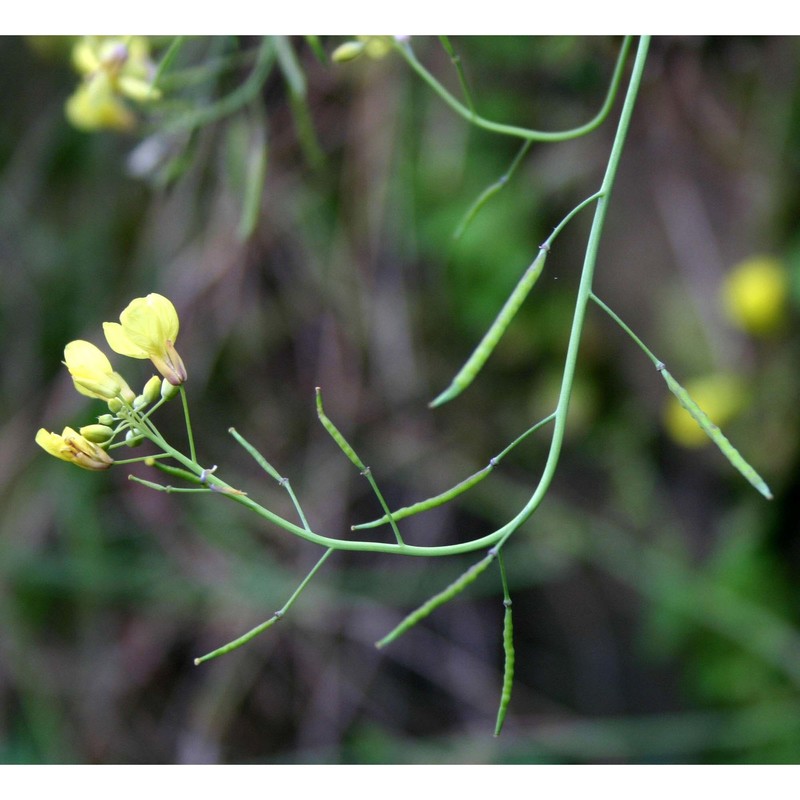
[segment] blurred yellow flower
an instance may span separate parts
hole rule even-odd
[[[85,469],[92,470],[104,470],[110,468],[113,464],[113,459],[99,446],[89,441],[71,428],[65,427],[61,435],[49,432],[42,427],[36,434],[35,440],[45,451],[59,459],[70,462]]]
[[[756,335],[768,334],[779,328],[786,316],[789,292],[789,280],[787,271],[782,263],[776,258],[768,256],[755,256],[736,265],[726,276],[720,293],[724,311],[732,323],[749,333]]]
[[[161,374],[171,385],[178,386],[187,380],[187,373],[183,362],[174,345],[179,329],[179,319],[173,304],[164,296],[152,292],[145,297],[134,299],[120,315],[120,323],[107,322],[103,324],[105,335],[109,345],[115,352],[129,357],[142,359],[149,358]]]
[[[76,390],[86,396],[109,400],[120,397],[129,403],[133,400],[134,394],[122,377],[114,371],[108,359],[102,351],[90,342],[82,340],[76,340],[69,343],[64,350],[65,364],[71,374]]]
[[[723,426],[740,412],[745,402],[745,394],[743,382],[738,376],[720,373],[710,375],[690,381],[684,386],[690,396],[707,415],[716,426]],[[674,395],[670,395],[664,410],[664,425],[671,438],[681,445],[692,448],[700,447],[711,441]]]
[[[68,99],[65,106],[65,113],[70,123],[78,129],[89,131],[100,129],[109,129],[119,131],[128,131],[135,125],[136,117],[115,92],[110,78],[105,73],[100,73],[91,79],[83,82]]]
[[[124,98],[140,103],[160,98],[160,92],[152,86],[154,67],[149,57],[149,47],[146,37],[82,37],[73,47],[72,58],[76,70],[83,76],[83,81],[66,103],[66,113],[70,123],[83,130],[107,128],[118,130],[129,130],[135,123],[135,116],[125,103]]]

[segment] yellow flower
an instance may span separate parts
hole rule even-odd
[[[104,470],[110,468],[113,464],[113,459],[99,446],[89,441],[71,428],[66,427],[61,435],[49,432],[42,427],[36,434],[35,440],[45,451],[59,459],[70,462],[85,469],[92,470]]]
[[[74,66],[83,77],[83,81],[66,103],[66,114],[71,123],[77,127],[86,130],[105,128],[128,131],[135,123],[135,116],[123,101],[123,97],[140,103],[161,98],[160,92],[152,86],[154,67],[149,57],[149,47],[145,37],[83,37],[74,45],[72,57]]]
[[[134,394],[123,378],[113,370],[109,360],[101,350],[89,342],[82,340],[76,340],[69,343],[64,349],[65,364],[71,374],[76,390],[86,396],[109,400],[120,397],[129,403],[133,400]]]
[[[726,277],[721,290],[721,299],[725,313],[733,324],[752,334],[759,335],[768,334],[779,328],[786,315],[789,291],[789,281],[786,269],[777,258],[766,256],[755,256],[740,263],[731,270]]]
[[[161,374],[171,385],[178,386],[187,380],[187,373],[181,358],[175,349],[174,345],[179,329],[179,322],[176,310],[171,302],[160,294],[152,293],[145,297],[134,299],[120,315],[120,323],[104,323],[103,327],[109,346],[117,353],[134,358],[149,358]]]
[[[725,374],[713,374],[687,382],[685,388],[691,397],[716,425],[721,426],[727,423],[740,412],[746,399],[742,380],[735,375]],[[667,431],[674,441],[686,447],[695,448],[710,442],[707,436],[687,410],[682,407],[675,395],[670,395],[664,411],[664,423]]]
[[[110,78],[104,73],[100,73],[91,79],[81,83],[76,91],[67,101],[65,108],[66,115],[70,123],[80,130],[90,131],[104,128],[120,131],[130,130],[135,124],[136,119],[134,115],[114,91]]]

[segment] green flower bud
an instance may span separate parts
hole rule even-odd
[[[332,61],[339,63],[350,61],[358,57],[364,51],[365,43],[353,41],[348,41],[337,47],[331,55]]]
[[[122,409],[123,405],[122,401],[117,398],[112,398],[108,403],[109,410],[114,414],[118,413]]]
[[[79,428],[79,434],[92,443],[103,444],[109,441],[114,435],[112,428],[102,424],[93,424]]]
[[[142,443],[144,438],[142,434],[138,431],[131,429],[126,434],[125,439],[125,443],[130,447],[135,447]]]
[[[142,395],[145,401],[148,405],[159,399],[161,392],[162,381],[159,377],[154,375],[146,383],[142,391]]]
[[[162,382],[161,387],[161,397],[165,400],[170,400],[176,396],[179,392],[179,386],[174,385],[165,378]]]
[[[115,417],[110,414],[105,414],[98,417],[98,424],[105,426],[113,426],[115,422]]]

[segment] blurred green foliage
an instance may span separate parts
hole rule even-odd
[[[171,298],[181,314],[181,344],[201,458],[220,464],[226,479],[290,516],[289,500],[225,434],[233,424],[290,479],[316,529],[338,536],[379,513],[372,493],[315,421],[313,388],[323,386],[327,412],[371,467],[393,508],[442,491],[478,469],[554,404],[588,224],[581,215],[561,234],[538,284],[479,378],[460,399],[433,414],[426,406],[459,368],[554,225],[599,184],[613,133],[613,120],[583,140],[535,147],[457,243],[451,236],[470,203],[509,167],[519,144],[468,128],[394,57],[335,65],[321,60],[303,38],[258,73],[263,42],[246,36],[186,40],[163,79],[164,100],[128,135],[70,129],[62,109],[78,79],[68,63],[68,40],[0,39],[0,277],[0,329],[6,358],[0,376],[0,760],[13,763],[324,762],[792,762],[800,759],[797,502],[799,462],[797,290],[780,331],[758,339],[725,322],[718,292],[730,267],[757,252],[777,256],[800,287],[797,250],[798,42],[788,38],[655,39],[598,263],[597,291],[682,379],[730,370],[747,386],[747,401],[725,433],[766,478],[777,498],[767,505],[713,449],[685,450],[663,429],[664,382],[610,320],[593,308],[584,339],[566,447],[553,489],[535,516],[509,544],[506,560],[514,603],[517,678],[504,734],[491,738],[502,676],[502,590],[489,571],[462,596],[379,654],[372,645],[409,610],[454,579],[472,560],[407,560],[344,553],[333,556],[284,621],[243,649],[196,669],[191,660],[271,616],[321,554],[214,498],[155,494],[126,480],[123,469],[92,475],[48,459],[32,442],[36,428],[89,422],[102,405],[77,396],[59,360],[66,341],[98,335],[132,297],[156,290]],[[582,123],[600,107],[619,42],[603,38],[453,38],[482,115],[554,130]],[[444,544],[492,529],[516,513],[539,478],[548,439],[541,430],[459,503],[406,521],[406,541]],[[456,72],[435,38],[413,42],[425,65],[457,92]],[[197,118],[245,86],[255,87],[240,106],[199,123]],[[178,410],[166,408],[158,424],[177,440],[182,434]],[[156,61],[171,43],[153,40]],[[327,53],[341,42],[321,39]]]

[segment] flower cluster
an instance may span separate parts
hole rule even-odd
[[[94,37],[81,37],[74,47],[72,54],[73,65],[82,77],[81,83],[66,104],[65,110],[68,119],[77,128],[89,131],[107,128],[120,131],[131,130],[137,119],[126,101],[137,103],[146,103],[160,98],[160,92],[152,86],[155,69],[149,55],[149,45],[146,38],[133,36],[123,37]]]
[[[83,395],[107,401],[109,412],[98,417],[98,423],[80,428],[78,432],[67,426],[61,435],[40,428],[35,441],[51,455],[90,470],[103,470],[112,466],[113,460],[107,453],[117,436],[124,435],[126,444],[136,444],[146,435],[147,425],[143,410],[154,403],[173,398],[187,378],[186,368],[174,345],[180,325],[173,303],[161,295],[152,293],[144,297],[134,299],[121,314],[119,323],[104,322],[105,339],[114,352],[137,359],[150,359],[162,377],[153,376],[146,383],[141,393],[136,395],[122,376],[115,371],[104,352],[88,341],[76,340],[66,345],[64,352],[64,363],[69,372],[76,390]]]

